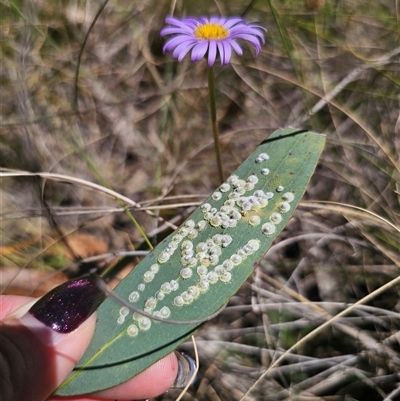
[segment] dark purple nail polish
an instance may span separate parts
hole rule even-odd
[[[82,324],[98,307],[106,297],[103,291],[97,286],[96,281],[102,279],[93,275],[89,275],[80,278],[71,280],[55,288],[37,301],[28,312],[47,326],[60,333],[68,333],[74,330]]]

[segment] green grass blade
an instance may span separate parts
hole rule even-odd
[[[184,321],[205,319],[223,306],[237,291],[252,272],[277,236],[288,222],[303,195],[323,148],[325,140],[324,136],[292,129],[280,129],[275,132],[254,151],[245,161],[182,225],[179,229],[164,240],[116,287],[116,293],[136,307],[163,318]],[[166,322],[156,322],[137,314],[133,314],[109,297],[97,311],[98,322],[93,340],[76,369],[58,389],[57,395],[73,395],[97,391],[122,383],[145,369],[180,345],[198,328],[199,324],[174,324]]]

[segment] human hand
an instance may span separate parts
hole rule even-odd
[[[53,401],[57,400],[80,401],[128,400],[154,397],[163,393],[172,387],[183,388],[192,377],[195,367],[194,360],[176,352],[165,357],[140,374],[120,385],[94,394],[70,397],[57,397],[51,395],[70,373],[85,351],[93,335],[96,321],[94,312],[106,296],[95,286],[95,278],[87,276],[79,279],[72,280],[57,287],[38,301],[28,297],[14,296],[0,296],[0,400],[5,401]]]

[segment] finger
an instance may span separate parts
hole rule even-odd
[[[95,320],[93,315],[78,328],[71,333],[54,336],[50,329],[32,317],[25,315],[23,325],[16,316],[9,319],[0,326],[1,380],[5,381],[0,385],[1,389],[2,399],[13,401],[24,400],[28,393],[31,401],[43,401],[55,390],[72,370],[83,354],[94,332]]]
[[[149,368],[125,383],[110,389],[97,393],[97,395],[108,398],[122,400],[126,399],[130,400],[135,399],[137,400],[155,397],[166,392],[174,383],[178,374],[178,361],[175,354],[171,354],[157,362]]]
[[[94,316],[82,323],[93,310],[93,302],[97,305],[102,298],[96,293],[97,289],[91,280],[77,279],[58,287],[37,302],[25,297],[0,296],[2,312],[15,311],[4,320],[0,328],[0,356],[5,363],[1,367],[1,379],[9,377],[9,382],[4,385],[0,391],[8,391],[2,399],[13,400],[24,399],[22,394],[30,394],[30,401],[43,401],[58,387],[71,371],[83,354],[94,332],[95,321]],[[104,399],[142,399],[160,395],[173,385],[181,389],[188,383],[196,367],[191,358],[171,354],[159,361],[154,365],[134,378],[123,384],[88,397],[52,398],[78,401]],[[77,281],[79,291],[72,296],[70,290],[76,288]],[[30,301],[21,308],[14,311],[22,302]]]
[[[123,400],[140,400],[154,397],[164,393],[174,384],[178,370],[178,364],[177,357],[172,353],[159,361],[143,372],[125,383],[103,391],[85,396],[63,397],[50,397],[49,401],[88,401]]]
[[[34,300],[34,298],[25,296],[5,295],[0,295],[0,320],[3,320],[6,316],[10,314],[15,310],[27,303]]]
[[[12,401],[25,399],[28,393],[30,401],[43,401],[56,389],[71,371],[83,354],[94,332],[95,322],[94,316],[89,317],[104,299],[104,294],[96,288],[94,281],[88,277],[68,282],[56,288],[39,300],[29,302],[6,317],[2,322],[0,328],[0,398]],[[9,305],[13,303],[6,298],[4,303]]]

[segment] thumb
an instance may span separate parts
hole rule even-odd
[[[37,301],[30,302],[6,317],[0,326],[0,399],[4,400],[17,401],[29,398],[30,401],[43,401],[48,398],[72,370],[83,354],[94,332],[95,324],[95,316],[90,316],[105,298],[104,294],[96,286],[96,278],[91,276],[81,278],[69,281],[56,288]]]

